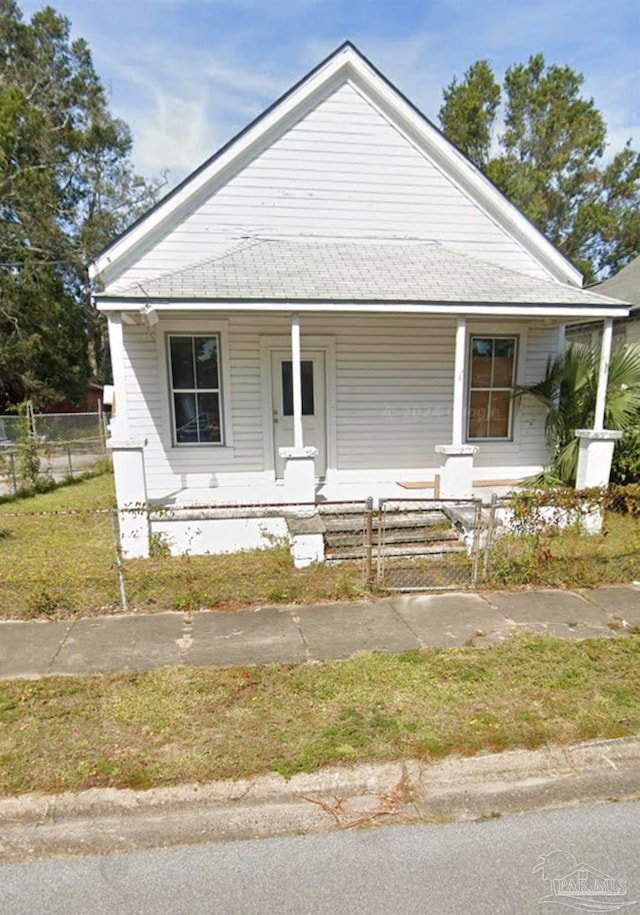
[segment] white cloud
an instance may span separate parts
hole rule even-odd
[[[585,93],[593,96],[608,123],[612,150],[619,148],[629,135],[640,143],[640,108],[637,51],[640,28],[640,15],[636,0],[537,0],[440,0],[428,3],[411,0],[273,0],[110,0],[53,0],[55,7],[71,19],[75,32],[88,38],[98,71],[113,89],[112,110],[130,124],[135,139],[134,156],[138,169],[148,175],[169,167],[173,183],[198,165],[348,37],[429,117],[436,121],[444,86],[480,57],[489,57],[499,79],[508,65],[526,60],[531,54],[542,50],[548,62],[566,63],[586,74]],[[24,0],[22,7],[29,16],[42,0]]]

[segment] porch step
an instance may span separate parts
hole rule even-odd
[[[434,505],[424,509],[392,510],[385,511],[383,517],[383,555],[390,557],[427,557],[450,553],[464,552],[465,548],[460,539],[459,532],[441,508]],[[325,529],[325,559],[336,561],[363,558],[365,554],[364,545],[364,527],[367,519],[361,507],[352,510],[351,506],[318,506]],[[377,559],[379,550],[379,515],[373,512],[373,533],[372,556]]]
[[[385,557],[432,557],[436,559],[443,554],[466,553],[465,547],[459,542],[440,542],[431,544],[414,542],[400,545],[385,545],[383,552]],[[336,547],[325,550],[325,560],[332,561],[364,558],[364,548],[354,549]],[[378,548],[375,544],[372,549],[372,555],[374,559],[378,558]]]
[[[450,521],[442,512],[438,511],[419,515],[415,513],[403,515],[386,515],[384,521],[385,530],[408,529],[420,528],[426,530],[448,529],[451,525]],[[363,513],[358,515],[330,516],[322,515],[326,531],[363,530]],[[376,529],[378,524],[378,515],[374,513],[373,522]]]
[[[387,529],[384,535],[384,544],[405,543],[431,543],[449,541],[456,541],[460,538],[457,532],[449,526],[444,530],[414,527]],[[363,527],[347,530],[341,529],[327,530],[325,536],[326,547],[336,547],[362,544],[364,535]],[[378,537],[377,530],[374,526],[374,545],[377,545]]]

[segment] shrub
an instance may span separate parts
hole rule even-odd
[[[640,428],[636,428],[626,433],[616,444],[613,458],[611,474],[611,481],[616,484],[640,484]]]

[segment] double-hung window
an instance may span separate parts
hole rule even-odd
[[[470,360],[468,404],[467,439],[471,441],[481,439],[509,440],[512,436],[513,402],[513,391],[515,383],[518,340],[517,336],[481,336],[470,336]]]
[[[174,445],[190,445],[223,444],[224,440],[221,381],[220,350],[220,338],[218,334],[197,335],[171,334],[168,338],[169,361]]]

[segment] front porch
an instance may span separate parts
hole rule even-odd
[[[112,425],[111,448],[114,460],[123,551],[126,556],[148,556],[150,535],[168,535],[162,515],[172,514],[171,529],[176,552],[222,552],[264,545],[265,537],[286,538],[285,505],[309,515],[315,506],[333,502],[396,499],[479,499],[486,503],[516,487],[522,479],[539,472],[549,457],[544,441],[544,416],[538,406],[513,401],[515,385],[539,377],[548,355],[562,347],[562,316],[490,318],[477,316],[376,316],[373,334],[362,317],[335,316],[328,336],[323,316],[294,314],[271,316],[268,333],[260,333],[248,344],[239,344],[242,329],[252,325],[238,317],[217,334],[190,336],[175,332],[194,323],[162,317],[141,337],[141,324],[120,325],[133,367],[149,365],[149,346],[162,357],[166,341],[183,340],[217,342],[218,420],[214,433],[220,442],[167,440],[177,419],[155,408],[157,388],[172,403],[172,378],[142,389],[146,437],[124,439],[123,432],[135,424],[120,406]],[[582,431],[580,482],[586,487],[606,484],[615,433],[602,429],[611,334],[604,328],[595,429]],[[250,380],[257,394],[262,424],[243,428],[237,418],[250,404],[244,393]],[[262,443],[262,465],[256,466],[244,443],[249,438]],[[229,513],[216,528],[207,511],[242,509],[236,520]],[[151,527],[136,507],[152,508]],[[190,435],[201,435],[199,420],[188,424]],[[178,518],[188,523],[176,537]],[[282,332],[285,320],[289,327],[288,343]],[[216,472],[202,472],[210,461]],[[352,335],[360,328],[357,347]]]

